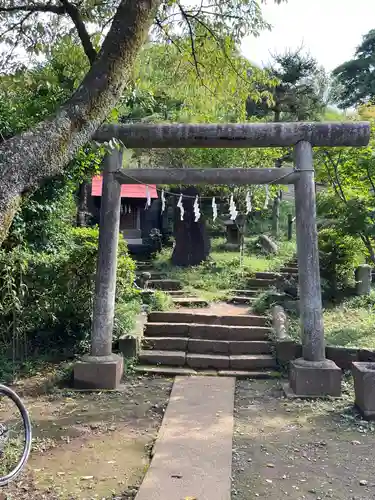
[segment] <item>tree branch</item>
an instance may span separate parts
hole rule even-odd
[[[58,6],[39,4],[34,4],[32,5],[23,5],[7,7],[0,7],[0,12],[7,13],[12,13],[22,11],[34,13],[35,12],[47,12],[54,13],[62,16],[65,12],[65,8],[62,6]]]
[[[88,58],[91,65],[93,64],[97,56],[97,53],[93,46],[85,25],[82,19],[78,8],[67,0],[59,0],[63,4],[63,8],[66,13],[71,19],[76,29],[86,55]]]
[[[92,65],[97,57],[97,53],[93,46],[85,25],[82,19],[78,8],[67,0],[60,0],[61,6],[59,6],[48,4],[46,5],[38,3],[30,5],[23,5],[7,7],[0,7],[0,13],[6,13],[27,12],[29,15],[37,12],[44,13],[51,13],[59,15],[68,15],[72,21],[77,31],[78,36],[81,41],[84,51],[89,60],[90,64]],[[14,25],[13,29],[18,25]]]

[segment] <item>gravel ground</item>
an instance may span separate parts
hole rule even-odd
[[[341,400],[329,401],[317,400],[313,401],[291,400],[285,399],[280,388],[280,381],[237,381],[235,409],[235,429],[233,445],[232,500],[252,500],[256,498],[266,498],[270,500],[277,500],[288,498],[295,500],[309,499],[375,500],[375,480],[374,473],[375,451],[375,425],[362,420],[353,408],[353,394],[350,381],[345,384],[344,396]]]
[[[133,499],[148,467],[150,459],[150,453],[167,405],[173,380],[164,378],[135,376],[126,378],[119,392],[78,392],[67,389],[52,388],[46,395],[34,390],[35,382],[40,386],[39,381],[25,381],[23,388],[19,388],[32,419],[34,436],[32,453],[25,473],[0,492],[0,500],[115,500]]]

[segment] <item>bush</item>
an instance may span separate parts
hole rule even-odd
[[[148,296],[146,294],[144,297],[144,302],[147,306],[148,311],[166,311],[174,308],[172,297],[164,292],[156,289],[153,293]]]
[[[76,228],[71,230],[69,244],[58,253],[35,252],[17,249],[10,252],[0,251],[0,342],[4,349],[12,349],[16,346],[16,357],[23,358],[27,352],[40,353],[65,350],[72,355],[88,348],[90,332],[97,256],[98,230],[90,228]],[[135,264],[127,253],[126,243],[120,237],[119,246],[118,271],[116,294],[116,302],[131,301],[134,297],[133,287]]]
[[[132,331],[135,326],[136,321],[136,317],[141,311],[141,302],[137,297],[127,302],[120,302],[116,304],[115,310],[114,325],[113,334],[114,340],[118,339],[122,336],[128,334]]]
[[[325,281],[325,287],[331,294],[335,295],[338,291],[343,290],[350,286],[354,285],[354,276],[355,270],[364,260],[365,249],[360,239],[343,233],[336,229],[326,228],[319,231],[319,241],[320,263],[322,276]]]

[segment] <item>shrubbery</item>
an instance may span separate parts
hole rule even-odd
[[[37,252],[17,247],[10,251],[0,250],[0,340],[3,352],[16,350],[17,357],[24,358],[27,353],[62,352],[77,353],[88,348],[91,320],[97,256],[98,230],[91,228],[70,228],[66,246],[60,248],[60,253]],[[122,330],[127,328],[124,322],[124,303],[132,304],[128,312],[140,309],[140,302],[132,288],[135,275],[135,264],[128,255],[125,241],[120,237],[119,247],[118,274],[116,294],[117,310],[120,314],[116,321],[117,329],[120,324]],[[131,329],[131,314],[126,319]]]
[[[326,291],[333,295],[346,288],[354,285],[355,269],[364,261],[365,251],[364,246],[359,238],[343,233],[340,229],[327,228],[319,231],[319,245],[321,273],[324,280],[323,284]]]

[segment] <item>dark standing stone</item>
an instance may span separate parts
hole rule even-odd
[[[195,222],[193,207],[194,203],[194,197],[199,193],[195,187],[190,187],[183,190],[181,194],[190,196],[191,198],[183,197],[184,217],[183,221],[180,220],[180,209],[177,207],[178,195],[175,199],[175,209],[174,228],[175,244],[172,256],[172,263],[177,266],[185,267],[196,266],[207,260],[210,250],[210,243],[209,238],[204,220],[202,216],[198,222]]]

